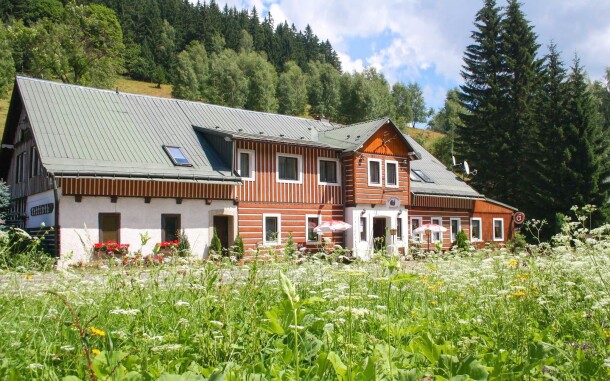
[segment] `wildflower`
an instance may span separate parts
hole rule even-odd
[[[514,258],[507,262],[508,266],[517,267],[519,263],[518,262],[518,261]]]
[[[95,356],[99,355],[101,352],[100,350],[96,349],[92,349],[92,354]]]
[[[191,304],[185,301],[179,300],[181,301],[176,302],[174,305],[175,307],[179,307],[184,306],[189,307],[190,305]]]
[[[28,368],[32,370],[41,369],[45,368],[44,367],[44,365],[39,363],[33,363],[28,365]]]
[[[289,325],[290,330],[291,329],[298,330],[302,330],[306,327],[303,326],[297,325]]]
[[[106,333],[103,331],[94,327],[90,327],[89,330],[90,333],[95,336],[99,336],[101,337],[105,336]]]
[[[73,351],[75,348],[73,346],[67,345],[63,345],[65,346],[61,346],[60,349],[66,351]]]
[[[224,323],[223,323],[219,321],[211,320],[210,323],[211,324],[221,328],[224,326]]]
[[[30,274],[26,274],[25,279],[28,280],[32,278],[32,275]]]
[[[513,297],[527,297],[527,295],[522,291],[518,291],[513,294]]]
[[[110,314],[117,315],[136,315],[141,311],[138,309],[132,309],[126,310],[118,308],[109,312]]]
[[[610,368],[610,357],[605,359],[603,365],[605,366],[603,367],[607,367]]]
[[[607,340],[610,339],[610,330],[606,330],[602,333],[604,333],[604,335]]]

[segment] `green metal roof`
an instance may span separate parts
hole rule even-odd
[[[210,143],[205,134],[214,132],[238,139],[259,140],[289,144],[307,145],[344,151],[355,151],[378,129],[391,121],[386,118],[345,126],[333,124],[324,120],[317,120],[237,109],[201,103],[116,92],[17,76],[15,89],[27,112],[43,164],[47,171],[56,175],[176,178],[206,181],[239,181],[239,177],[234,174],[225,152],[217,152],[218,147]],[[163,145],[181,147],[192,166],[175,166],[164,150]]]

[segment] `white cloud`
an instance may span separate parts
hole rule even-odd
[[[341,52],[336,52],[341,62],[342,66],[342,70],[349,73],[358,72],[362,72],[365,67],[362,59],[353,60],[350,56],[346,54]]]

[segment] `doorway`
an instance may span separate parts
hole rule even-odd
[[[376,251],[384,249],[386,247],[387,221],[386,217],[373,217],[373,238],[374,248]]]
[[[231,216],[217,215],[219,216],[213,216],[213,226],[217,233],[224,250],[229,248],[229,236],[230,228]]]

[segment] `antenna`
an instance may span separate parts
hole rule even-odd
[[[462,163],[457,163],[457,161],[454,155],[452,155],[452,164],[454,167],[462,165]]]
[[[465,173],[467,174],[465,175],[470,175],[470,169],[468,164],[467,161],[464,161],[463,164]]]

